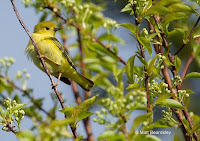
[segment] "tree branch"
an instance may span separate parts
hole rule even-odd
[[[16,136],[16,133],[14,129],[13,130],[13,126],[12,128],[8,122],[6,126],[12,133],[14,133]]]
[[[46,65],[44,60],[41,56],[40,50],[39,49],[36,43],[32,37],[29,31],[28,30],[20,17],[14,2],[14,0],[11,0],[11,2],[13,6],[13,8],[18,19],[20,23],[25,30],[32,42],[32,43],[34,46],[38,54],[44,69],[49,77],[50,80],[52,84],[52,87],[54,84],[54,82],[52,77]],[[65,108],[64,101],[60,94],[59,93],[57,89],[57,87],[53,87],[53,88],[56,95],[59,100],[60,103],[63,110]],[[77,137],[76,129],[74,129],[71,127],[72,132],[74,136],[74,138],[78,138]]]
[[[145,85],[147,96],[147,108],[148,108],[147,112],[151,112],[151,109],[150,96],[148,83],[148,79],[149,77],[147,73],[146,73],[145,74]],[[134,12],[135,22],[136,25],[139,26],[138,17],[136,7],[134,4],[131,4],[131,7]],[[138,43],[140,48],[142,58],[145,60],[146,60],[145,54],[144,53],[145,51],[141,43],[137,40]],[[144,71],[146,72],[146,69],[144,66]],[[140,32],[138,31],[139,36],[140,34]]]
[[[175,113],[181,122],[182,124],[182,129],[184,129],[183,131],[186,139],[188,140],[192,140],[192,138],[187,136],[187,133],[190,131],[187,131],[187,129],[182,122],[183,118],[184,119],[183,115],[184,114],[185,117],[189,122],[191,129],[193,128],[193,125],[190,117],[189,116],[188,111],[184,110],[183,109],[183,113],[182,112],[174,110],[172,110],[179,113]],[[162,33],[161,35],[163,43],[163,45],[165,48],[169,46],[168,45],[167,41]],[[168,57],[171,63],[174,63],[174,57],[169,50]],[[173,76],[177,76],[177,74],[175,66],[174,67],[173,65],[171,70],[173,74]],[[160,22],[157,16],[158,15],[154,15],[154,18],[155,22],[159,24]],[[176,90],[175,88],[173,89],[172,90],[173,93],[177,93],[177,90],[180,90],[180,86],[178,85]],[[194,132],[193,135],[196,140],[198,140],[198,136],[196,132]],[[191,34],[190,34],[188,39],[189,39],[193,31],[192,30]],[[182,102],[183,106],[185,106],[184,102]],[[176,98],[174,97],[171,98],[176,100]],[[169,86],[169,90],[171,86],[168,84]],[[171,79],[170,82],[168,83],[171,83]],[[169,77],[170,79],[170,76]],[[165,79],[166,81],[166,78]]]
[[[200,20],[200,15],[196,22],[189,35],[187,38],[187,40],[191,40],[190,39],[192,35],[192,34],[197,26]],[[186,44],[184,42],[182,46],[175,54],[176,55],[184,48]]]

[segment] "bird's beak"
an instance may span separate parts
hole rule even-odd
[[[61,28],[55,28],[52,30],[56,31],[61,30]]]

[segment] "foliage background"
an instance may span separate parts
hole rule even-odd
[[[31,77],[28,82],[28,86],[39,89],[34,89],[34,98],[41,98],[45,97],[45,102],[43,106],[46,110],[50,109],[51,102],[49,94],[52,90],[50,88],[50,83],[48,77],[42,72],[37,69],[31,62],[27,60],[25,53],[24,55],[24,50],[27,44],[29,39],[16,18],[11,5],[10,1],[3,1],[1,5],[0,12],[0,19],[3,19],[0,24],[1,32],[0,37],[1,45],[0,58],[6,56],[15,58],[16,62],[10,70],[9,74],[14,77],[18,70],[23,70],[25,67],[31,75]],[[132,37],[127,34],[129,31],[121,27],[114,32],[128,43],[125,45],[119,45],[119,55],[126,61],[133,55],[136,50],[136,41]],[[38,23],[40,15],[36,14],[33,8],[25,8],[21,1],[15,1],[21,16],[28,29],[32,32],[34,26]],[[118,5],[121,3],[115,3],[111,0],[108,4],[107,9],[109,9],[104,12],[105,16],[109,16],[115,20],[119,23],[127,23],[133,21],[133,17],[126,14],[121,14],[120,11],[123,6]],[[189,108],[190,111],[194,111],[194,113],[200,115],[200,111],[198,103],[199,95],[200,93],[198,85],[200,82],[198,79],[194,80],[188,80],[190,79],[184,81],[182,89],[191,89],[196,92],[196,93],[191,96],[191,100]],[[64,98],[67,99],[66,106],[70,104],[74,106],[75,104],[75,100],[70,86],[67,86],[61,82],[57,88],[64,93]],[[3,140],[7,139],[8,140],[15,140],[16,138],[13,134],[0,131],[0,135]],[[22,130],[31,127],[29,123],[31,119],[25,118],[22,123]],[[191,64],[192,68],[188,71],[199,71],[199,67],[197,59]],[[96,124],[98,123],[93,123],[95,128],[99,130],[93,132],[96,137],[100,134],[99,129],[103,131],[103,127]],[[185,48],[180,55],[182,60],[186,60],[189,51]],[[79,127],[78,130],[78,134],[84,130]],[[58,116],[61,120],[63,117],[63,115],[59,113]],[[98,109],[98,107],[94,107],[91,111],[94,111]],[[133,117],[137,116],[143,113],[136,113]],[[191,19],[191,23],[195,24],[194,23]],[[39,79],[40,83],[37,83]],[[64,92],[69,92],[67,94]],[[164,139],[169,140],[164,137]],[[73,52],[71,55],[73,56]],[[184,65],[182,61],[183,67]]]

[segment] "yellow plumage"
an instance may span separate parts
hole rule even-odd
[[[55,34],[57,30],[59,30],[53,22],[49,21],[45,21],[36,25],[33,33],[32,36],[38,46],[39,49],[41,53],[43,59],[44,59],[48,69],[52,75],[56,77],[67,84],[71,84],[68,78],[74,81],[81,86],[84,90],[88,91],[93,87],[94,83],[77,72],[76,69],[73,64],[67,53],[63,47],[55,37]],[[41,63],[36,50],[32,43],[32,41],[30,40],[25,51],[27,54],[28,58],[30,58],[38,68],[44,71],[44,69]]]

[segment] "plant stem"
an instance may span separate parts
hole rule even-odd
[[[148,74],[145,74],[145,84],[147,96],[147,108],[148,108],[147,112],[151,112],[151,109],[150,96],[148,82],[148,78],[149,78]],[[133,5],[131,5],[132,10],[134,11],[134,15],[135,23],[138,27],[139,25],[137,12],[136,7],[133,3]],[[140,48],[142,58],[145,60],[146,60],[145,54],[144,53],[145,51],[141,43],[137,40],[138,43]],[[146,73],[146,69],[144,66],[144,70]],[[140,32],[138,31],[139,36],[140,34]]]
[[[190,39],[192,35],[192,34],[197,26],[200,20],[200,15],[196,22],[191,31],[187,39],[187,40],[191,40]],[[184,42],[182,46],[175,54],[176,55],[184,48],[186,44]]]
[[[25,30],[32,42],[32,43],[34,46],[38,54],[44,69],[49,77],[50,80],[52,84],[52,86],[54,86],[54,82],[52,77],[46,65],[44,60],[41,56],[40,50],[39,49],[36,43],[32,37],[29,31],[28,30],[20,17],[14,2],[14,0],[11,0],[11,2],[13,6],[13,8],[18,19],[20,23]],[[58,91],[56,86],[54,87],[53,88],[55,93],[61,105],[62,109],[66,108],[65,107],[63,98],[61,96]],[[77,138],[76,127],[75,129],[71,127],[72,132],[74,136],[74,138]]]

